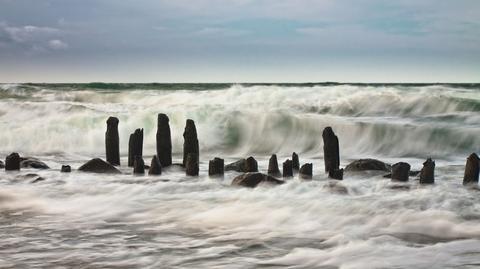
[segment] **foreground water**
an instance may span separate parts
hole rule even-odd
[[[349,268],[478,268],[480,264],[480,192],[461,186],[465,159],[469,154],[480,150],[480,85],[152,85],[99,84],[81,85],[5,85],[0,85],[0,158],[16,150],[22,155],[39,157],[53,169],[42,171],[25,169],[20,172],[0,173],[0,268]],[[201,176],[197,178],[185,177],[182,171],[172,167],[159,177],[132,176],[129,168],[122,166],[123,175],[109,176],[81,173],[61,174],[58,170],[63,163],[76,168],[92,157],[104,157],[105,120],[109,115],[119,116],[122,164],[126,164],[128,135],[136,128],[145,128],[144,156],[148,161],[155,151],[156,113],[168,113],[171,122],[174,158],[180,160],[183,140],[182,133],[186,118],[195,119],[200,139]],[[421,187],[413,177],[409,182],[410,190],[391,189],[392,184],[379,173],[347,173],[343,181],[335,185],[324,174],[321,132],[325,126],[332,126],[340,140],[342,167],[357,158],[374,157],[388,162],[407,161],[418,171],[426,157],[436,158],[436,185]],[[289,157],[294,150],[300,154],[300,162],[314,162],[314,181],[303,182],[295,178],[280,186],[249,189],[231,187],[230,182],[238,173],[229,171],[222,180],[207,177],[208,159],[217,156],[227,158],[226,162],[252,155],[258,159],[260,170],[266,171],[269,154],[278,153],[280,162]],[[21,175],[36,173],[47,180],[34,184]]]

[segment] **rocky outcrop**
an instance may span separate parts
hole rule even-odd
[[[384,171],[388,172],[391,171],[391,166],[379,160],[373,159],[359,159],[361,160],[356,160],[346,166],[345,169],[346,172],[371,171]]]
[[[410,171],[411,166],[407,163],[403,162],[400,162],[393,165],[392,166],[391,173],[391,177],[392,181],[408,182]]]
[[[277,185],[282,184],[285,182],[280,180],[279,180],[271,176],[256,172],[252,173],[246,173],[236,177],[232,182],[232,185],[236,186],[240,186],[252,188],[256,187],[260,184],[266,184]]]
[[[151,164],[149,168],[148,174],[151,175],[161,175],[162,173],[162,166],[160,161],[156,154],[155,156],[152,157]]]
[[[136,174],[145,174],[145,165],[144,161],[142,157],[137,155],[137,156],[134,157],[134,161],[133,168],[134,168],[133,173]]]
[[[339,147],[339,143],[338,138],[333,131],[331,127],[326,127],[322,134],[324,145],[324,152],[325,172],[327,173],[330,171],[334,171],[339,169],[340,162]]]
[[[298,154],[294,152],[292,154],[292,167],[294,171],[299,171],[300,167],[300,163]]]
[[[480,163],[479,165],[480,160],[478,155],[476,153],[472,153],[467,159],[464,175],[463,184],[464,185],[478,184],[479,178],[479,169]]]
[[[258,172],[258,164],[254,157],[253,159],[251,156],[247,158],[245,164],[245,172]]]
[[[112,165],[106,162],[99,158],[94,158],[81,166],[81,167],[78,168],[79,171],[95,173],[103,173],[116,174],[120,174],[121,172],[116,168]]]
[[[187,176],[198,176],[199,172],[199,166],[198,155],[194,153],[188,153],[186,163],[185,165],[186,173]]]
[[[69,165],[62,165],[61,170],[62,173],[70,173],[71,171],[71,166]]]
[[[29,157],[21,157],[20,160],[20,166],[23,168],[45,169],[50,169],[50,167],[48,165],[41,161],[35,158]]]
[[[288,159],[284,162],[283,163],[283,176],[284,178],[293,177],[293,164],[292,160]]]
[[[187,162],[187,158],[189,154],[195,155],[195,159],[193,156],[191,161],[196,160],[197,164],[199,161],[199,144],[198,140],[197,133],[194,121],[190,119],[187,119],[185,129],[183,135],[184,139],[183,156],[183,164],[186,168]]]
[[[7,171],[11,171],[20,170],[20,165],[21,159],[18,153],[12,153],[6,157],[5,164],[5,170]]]
[[[118,118],[114,117],[109,117],[107,120],[107,130],[105,134],[106,156],[106,158],[107,162],[111,164],[116,166],[120,165],[119,141],[119,137],[118,126],[119,122]]]
[[[156,147],[157,155],[162,167],[169,167],[172,163],[172,148],[171,135],[169,123],[169,119],[167,115],[160,113],[158,116],[157,128],[156,139]]]
[[[226,170],[224,171],[232,171],[241,172],[245,172],[246,168],[246,159],[241,159],[239,160],[229,164],[225,165],[224,169]]]
[[[423,163],[423,167],[420,173],[420,184],[434,184],[434,176],[435,162],[430,158],[429,158]]]
[[[313,164],[311,163],[307,163],[303,165],[302,165],[299,171],[300,178],[310,180],[308,179],[312,179],[313,175]]]
[[[281,176],[281,173],[279,169],[278,162],[276,154],[274,154],[270,157],[267,173],[268,175],[276,177]]]
[[[224,160],[220,158],[214,158],[214,159],[209,161],[209,176],[223,176],[224,174]]]
[[[143,145],[144,133],[143,129],[136,129],[134,133],[131,134],[129,138],[128,159],[128,165],[129,167],[133,167],[136,156],[140,156],[142,159],[143,155]]]

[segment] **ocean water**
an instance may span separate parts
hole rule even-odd
[[[469,154],[480,151],[480,85],[474,84],[264,84],[0,84],[0,159],[12,152],[39,158],[50,166],[50,170],[23,169],[19,172],[0,172],[0,268],[356,268],[480,268],[480,191],[461,186],[465,162]],[[127,164],[128,136],[137,128],[145,128],[144,157],[147,164],[155,152],[156,117],[158,113],[166,113],[170,118],[175,163],[182,159],[183,130],[187,117],[196,122],[200,145],[200,177],[188,177],[178,168],[169,168],[160,176],[134,176]],[[340,140],[341,167],[358,158],[376,158],[389,163],[408,161],[414,170],[420,170],[425,159],[432,156],[436,162],[436,185],[420,186],[414,176],[409,179],[409,190],[392,189],[392,183],[380,173],[346,173],[342,182],[330,181],[324,173],[322,131],[330,125]],[[250,189],[229,186],[237,172],[227,172],[222,179],[208,177],[208,159],[223,157],[227,163],[253,155],[259,162],[259,170],[266,172],[270,154],[277,153],[280,164],[295,151],[299,154],[301,163],[312,162],[314,166],[314,180],[302,181],[295,177],[279,187],[263,186]],[[118,116],[123,175],[99,175],[74,171],[82,164],[93,157],[105,157],[104,134],[108,116]],[[34,184],[23,176],[29,173],[36,173],[46,180]],[[69,174],[58,172],[62,164],[69,164],[75,170]]]

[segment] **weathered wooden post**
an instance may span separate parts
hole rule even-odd
[[[223,176],[224,174],[224,160],[216,157],[212,160],[209,161],[209,176]]]
[[[420,174],[420,184],[434,184],[434,176],[435,162],[430,158],[429,158],[423,163],[423,167]]]
[[[71,171],[71,166],[69,165],[62,165],[61,168],[61,172],[64,173],[70,173]]]
[[[394,181],[407,182],[409,179],[409,175],[411,166],[407,163],[403,162],[400,162],[393,165],[392,164],[391,171],[391,177],[392,181]]]
[[[143,144],[144,134],[143,129],[136,129],[134,133],[131,134],[129,139],[128,160],[128,166],[131,167],[134,165],[135,156],[139,156],[142,157],[143,155]]]
[[[156,146],[157,156],[161,163],[162,167],[166,167],[172,165],[172,148],[171,135],[168,115],[160,113],[158,116],[157,128],[156,139]]]
[[[298,155],[296,152],[293,152],[292,157],[292,164],[293,170],[298,171],[300,168],[299,156]]]
[[[185,166],[186,170],[186,175],[191,176],[198,176],[199,172],[199,167],[198,154],[192,153],[188,153]]]
[[[480,160],[478,155],[476,153],[472,153],[467,159],[465,170],[464,174],[463,185],[478,184],[479,178],[479,164]]]
[[[118,126],[119,122],[118,118],[114,117],[109,117],[107,120],[107,129],[105,135],[106,154],[106,158],[107,162],[111,164],[116,166],[120,165],[119,141],[119,137]]]
[[[283,177],[285,178],[289,177],[293,177],[293,162],[289,159],[288,159],[284,162],[283,163]]]
[[[194,121],[190,119],[187,119],[185,129],[183,135],[184,139],[183,158],[183,165],[186,166],[187,162],[187,158],[189,154],[191,154],[196,155],[196,159],[192,157],[192,161],[196,162],[197,164],[199,161],[199,144],[198,140],[197,133]]]
[[[302,165],[299,171],[300,177],[300,178],[305,179],[312,179],[313,175],[313,164],[311,163],[307,163],[303,165]]]
[[[273,154],[270,158],[268,167],[267,174],[271,176],[278,177],[276,176],[281,176],[281,173],[279,169],[278,162],[276,154]]]
[[[5,160],[5,170],[8,171],[20,170],[20,165],[21,159],[19,155],[19,154],[14,152],[7,156]]]
[[[331,127],[326,127],[322,134],[324,145],[324,152],[325,172],[327,173],[331,171],[335,171],[339,169],[340,162],[339,151],[339,143],[338,138],[333,131]]]
[[[256,160],[252,157],[251,156],[247,158],[245,164],[245,172],[258,172],[258,164]]]
[[[160,161],[157,155],[154,155],[152,158],[150,167],[148,173],[150,175],[161,175],[162,173],[162,166]]]
[[[140,156],[136,155],[134,158],[134,174],[144,174],[145,172],[145,164],[143,159],[142,156]]]

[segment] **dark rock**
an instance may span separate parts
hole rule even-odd
[[[214,158],[214,159],[209,161],[209,176],[223,176],[224,174],[224,160],[220,158]]]
[[[5,167],[5,166],[3,162],[3,161],[0,160],[0,169],[6,168]]]
[[[423,167],[420,173],[420,184],[433,184],[434,182],[434,176],[435,162],[430,158],[429,158],[423,163]]]
[[[71,168],[70,165],[62,165],[61,170],[61,172],[65,173],[69,173],[71,172]]]
[[[20,175],[15,178],[26,180],[30,180],[30,183],[35,183],[46,180],[42,177],[37,174],[33,173],[27,173],[29,174]]]
[[[326,127],[322,134],[324,145],[324,154],[325,170],[328,174],[329,171],[334,171],[339,169],[340,162],[339,147],[339,143],[338,138],[333,131],[331,127]]]
[[[106,162],[99,158],[94,158],[81,166],[81,167],[78,168],[79,171],[97,173],[103,173],[120,174],[121,172],[116,168],[112,165]]]
[[[191,176],[198,176],[199,172],[199,167],[198,154],[194,153],[188,153],[186,161],[185,170],[186,168],[186,175]]]
[[[45,178],[41,177],[38,177],[31,182],[32,184],[37,183],[43,181],[45,181]]]
[[[409,174],[410,177],[414,177],[419,175],[422,172],[420,171],[410,171]],[[384,178],[391,178],[392,176],[392,174],[391,173],[383,175]]]
[[[288,159],[284,162],[283,163],[283,177],[285,178],[289,177],[293,177],[293,162],[289,159]]]
[[[400,184],[396,184],[388,186],[389,189],[396,190],[402,190],[406,191],[411,189],[410,185]]]
[[[343,180],[344,169],[337,169],[335,170],[330,170],[328,173],[329,178],[339,180]]]
[[[12,153],[6,157],[5,164],[5,170],[7,171],[20,170],[20,163],[21,159],[18,153]]]
[[[381,161],[374,159],[359,159],[361,160],[356,160],[349,164],[345,167],[345,171],[351,172],[364,171],[391,171],[391,166]]]
[[[251,156],[247,158],[245,164],[245,172],[258,172],[258,164],[256,160],[252,157]]]
[[[256,172],[252,172],[254,173],[246,173],[236,177],[232,182],[232,185],[236,186],[240,186],[253,188],[259,185],[260,184],[265,183],[275,185],[283,184],[285,182],[284,181],[279,180],[271,176]]]
[[[313,164],[311,163],[307,163],[303,165],[302,165],[299,171],[300,178],[305,179],[312,179],[313,175]]]
[[[157,155],[162,167],[169,167],[172,163],[172,148],[171,135],[169,123],[169,119],[167,115],[160,113],[158,116],[158,121],[156,137]]]
[[[162,165],[157,155],[156,155],[152,157],[151,164],[149,168],[149,170],[148,174],[151,175],[161,175],[162,173]]]
[[[391,174],[391,178],[394,182],[395,181],[407,182],[409,178],[410,168],[411,167],[408,163],[402,162],[400,162],[393,165],[392,166]]]
[[[22,168],[26,168],[43,169],[49,169],[50,167],[43,162],[35,158],[29,157],[22,157],[20,158],[21,162],[20,164]]]
[[[340,194],[345,195],[349,193],[348,188],[346,187],[342,184],[337,181],[331,182],[333,181],[329,181],[326,185],[323,186],[323,189],[325,189],[331,192],[336,194]]]
[[[135,156],[139,156],[142,157],[143,155],[143,144],[144,134],[143,129],[136,129],[134,133],[131,134],[129,138],[128,159],[128,164],[129,168],[134,166]]]
[[[293,170],[298,171],[300,168],[299,155],[298,157],[297,153],[293,152],[292,157],[292,166]]]
[[[194,121],[190,119],[187,119],[185,129],[183,135],[184,139],[183,158],[183,165],[186,166],[187,162],[187,158],[189,154],[194,154],[196,158],[192,159],[193,160],[195,159],[198,164],[199,160],[199,144],[197,136],[197,133]]]
[[[107,162],[111,164],[116,166],[120,165],[119,141],[119,137],[118,126],[119,122],[118,118],[114,117],[109,117],[107,120],[107,130],[105,134],[106,156],[106,158]]]
[[[269,160],[268,170],[267,173],[268,175],[276,177],[277,176],[281,176],[281,173],[278,166],[278,162],[276,154],[273,154]]]
[[[480,163],[479,157],[476,153],[472,153],[467,159],[465,170],[464,174],[463,185],[478,184],[479,178],[479,161]]]
[[[142,156],[135,156],[134,158],[134,162],[133,169],[134,167],[133,173],[136,174],[145,174],[145,164],[143,159]]]
[[[246,159],[241,159],[237,161],[226,165],[225,167],[225,171],[232,171],[241,172],[245,172],[246,168]]]

